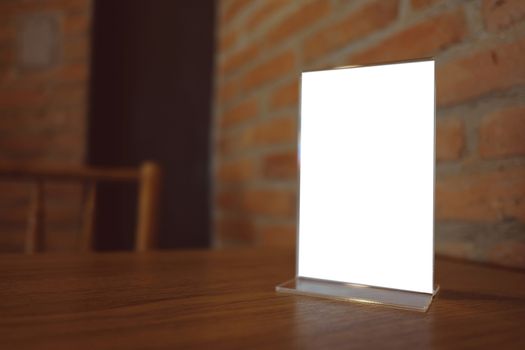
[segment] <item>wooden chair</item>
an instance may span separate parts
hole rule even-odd
[[[93,250],[93,231],[95,216],[95,207],[97,192],[97,183],[104,182],[136,182],[139,187],[139,192],[137,210],[137,225],[135,235],[135,251],[144,251],[154,249],[156,245],[157,217],[159,206],[159,198],[161,182],[161,172],[159,166],[152,162],[145,162],[138,168],[106,168],[81,166],[75,167],[63,167],[36,165],[8,164],[0,164],[0,179],[13,179],[33,182],[34,186],[31,196],[27,233],[25,241],[25,253],[43,252],[45,248],[44,215],[44,183],[57,182],[63,183],[68,182],[79,183],[83,185],[87,195],[83,207],[83,227],[81,235],[81,249],[85,251]]]

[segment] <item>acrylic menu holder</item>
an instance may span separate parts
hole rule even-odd
[[[385,305],[426,312],[439,288],[434,285],[434,203],[435,155],[435,66],[433,58],[368,66],[346,67],[330,70],[303,72],[301,78],[301,90],[299,140],[299,191],[296,278],[276,286],[277,292]]]

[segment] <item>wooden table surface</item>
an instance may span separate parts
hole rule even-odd
[[[0,349],[188,349],[237,348],[241,349],[276,348],[324,349],[333,348],[398,348],[403,349],[450,348],[468,348],[477,349],[489,347],[525,349],[525,273],[440,259],[436,263],[436,279],[442,289],[427,314],[373,305],[341,302],[302,296],[283,295],[274,293],[274,286],[292,277],[294,273],[294,253],[288,250],[225,250],[180,252],[172,251],[139,254],[135,253],[110,253],[67,255],[44,254],[35,256],[9,255],[0,256]]]

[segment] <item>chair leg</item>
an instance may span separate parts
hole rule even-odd
[[[83,226],[81,236],[81,250],[86,252],[94,250],[94,235],[93,230],[95,223],[95,207],[97,192],[96,182],[92,181],[84,185],[84,191],[85,195],[83,213]]]
[[[135,249],[137,251],[147,251],[155,248],[157,244],[157,223],[161,182],[161,172],[160,168],[157,164],[150,162],[145,162],[141,167],[140,171],[139,192],[138,205],[137,212],[138,216]]]
[[[29,254],[45,251],[45,238],[44,236],[45,232],[44,222],[45,218],[44,203],[44,186],[42,180],[37,180],[32,191],[29,214],[28,229],[25,243],[25,252]]]

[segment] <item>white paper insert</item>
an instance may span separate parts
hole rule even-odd
[[[428,293],[433,293],[434,134],[435,87],[434,78],[434,61],[424,61],[303,73],[301,85],[299,236],[298,251],[298,276]]]

